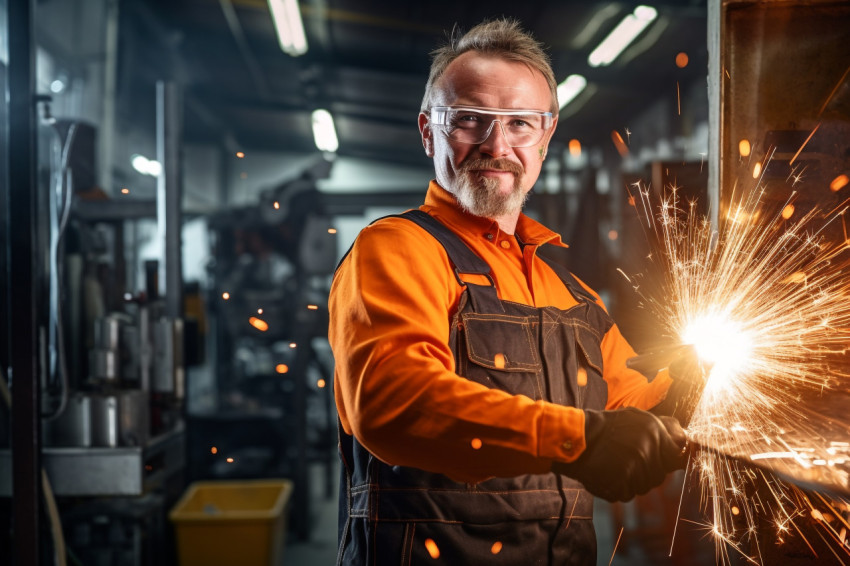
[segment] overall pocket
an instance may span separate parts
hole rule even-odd
[[[514,394],[522,394],[536,400],[542,399],[544,395],[544,387],[541,379],[542,365],[538,351],[538,327],[536,317],[494,314],[463,313],[461,317],[462,332],[460,332],[461,339],[465,347],[460,348],[459,373],[476,382]]]

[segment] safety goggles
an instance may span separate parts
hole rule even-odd
[[[553,113],[531,110],[512,110],[465,107],[438,106],[430,108],[430,120],[432,125],[437,126],[452,140],[469,144],[481,144],[491,135],[494,124],[498,123],[507,142],[512,147],[528,147],[539,143],[553,123]]]

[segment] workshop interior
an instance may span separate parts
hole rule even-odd
[[[639,354],[663,345],[636,292],[653,284],[651,273],[638,281],[658,243],[641,216],[640,197],[660,200],[672,190],[716,227],[729,221],[733,203],[749,190],[787,217],[817,208],[830,212],[847,206],[850,153],[850,3],[830,0],[662,0],[654,2],[529,0],[524,2],[349,0],[0,0],[0,129],[4,135],[0,157],[0,268],[0,554],[9,565],[185,566],[190,564],[299,565],[336,564],[339,475],[333,357],[327,340],[328,296],[334,270],[360,230],[373,220],[421,205],[434,167],[424,152],[416,122],[433,51],[457,28],[465,30],[487,18],[513,16],[546,45],[558,83],[560,114],[547,159],[524,211],[564,236],[571,270],[599,292],[624,334]],[[677,472],[659,489],[627,503],[595,503],[600,564],[849,564],[850,465],[838,456],[828,478],[773,469],[803,499],[830,502],[831,513],[796,512],[787,541],[771,530],[731,549],[711,534],[711,507],[697,481]],[[848,387],[818,405],[820,413],[846,417]],[[818,234],[830,241],[849,242],[843,213]],[[850,454],[850,437],[835,438],[831,454]]]

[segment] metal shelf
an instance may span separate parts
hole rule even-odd
[[[137,496],[156,489],[171,475],[185,466],[185,426],[181,423],[172,430],[152,439],[143,447],[96,448],[54,447],[44,447],[42,453],[42,465],[46,469],[54,493],[59,496]],[[12,494],[12,466],[10,449],[2,449],[0,453],[0,496],[9,498]]]

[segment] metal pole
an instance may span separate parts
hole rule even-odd
[[[708,185],[709,215],[714,226],[719,228],[721,168],[722,153],[721,132],[721,100],[722,62],[721,43],[723,0],[709,0],[707,8],[707,37],[709,61],[708,66],[708,103],[709,125],[708,170]]]
[[[178,88],[174,83],[159,81],[156,86],[157,114],[157,159],[162,165],[162,172],[158,178],[157,199],[157,220],[163,261],[160,265],[160,290],[165,298],[165,316],[172,320],[182,318],[182,268],[181,215],[182,193],[180,154],[180,101]]]
[[[40,437],[39,406],[39,362],[37,349],[35,258],[36,156],[35,147],[36,121],[34,101],[34,28],[33,23],[34,3],[30,0],[15,0],[7,4],[9,70],[8,93],[9,128],[6,143],[8,159],[8,231],[4,239],[7,244],[8,272],[4,274],[8,281],[9,321],[9,364],[8,377],[12,391],[12,464],[14,541],[12,563],[19,566],[39,564]]]

